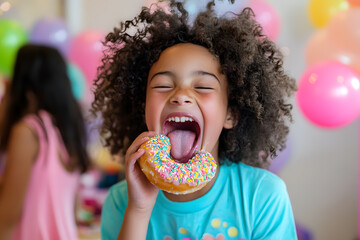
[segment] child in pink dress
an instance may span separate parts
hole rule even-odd
[[[0,239],[22,240],[20,239],[53,240],[61,239],[66,240],[77,239],[74,209],[75,197],[80,174],[88,168],[89,160],[86,150],[86,138],[82,115],[79,107],[72,93],[70,82],[67,75],[65,62],[57,50],[49,47],[33,45],[26,45],[19,50],[15,65],[14,76],[0,106],[0,153],[5,154],[5,166],[0,188]]]

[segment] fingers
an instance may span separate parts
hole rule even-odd
[[[154,132],[143,132],[138,136],[130,146],[127,151],[127,152],[132,153],[136,151],[137,151],[137,149],[151,137],[156,135],[156,133]]]
[[[140,146],[158,133],[150,131],[148,132],[144,132],[137,137],[133,142],[128,149],[126,153],[125,160],[125,164],[129,166],[133,166],[137,160],[138,159],[145,153],[145,150],[143,149],[139,149]]]

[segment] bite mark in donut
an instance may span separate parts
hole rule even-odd
[[[140,167],[148,179],[156,186],[165,191],[176,194],[187,194],[198,190],[205,186],[215,175],[217,166],[216,162],[210,153],[197,150],[192,158],[184,163],[177,162],[172,159],[170,155],[170,150],[171,148],[169,138],[163,135],[158,135],[151,138],[139,148],[145,149],[145,153],[139,160]]]

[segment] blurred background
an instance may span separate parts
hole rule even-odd
[[[259,23],[263,25],[265,33],[278,45],[284,55],[284,67],[286,72],[297,80],[299,88],[297,95],[291,100],[294,106],[294,121],[291,127],[287,148],[274,159],[270,170],[279,175],[286,183],[292,203],[299,239],[334,240],[358,240],[358,169],[360,91],[359,86],[360,64],[360,0],[300,0],[294,1],[272,0],[238,0],[235,6],[220,2],[218,11],[239,11],[246,6],[252,7]],[[120,0],[0,0],[0,100],[2,92],[2,79],[11,77],[11,69],[14,53],[20,45],[26,42],[36,42],[52,45],[58,48],[67,59],[74,92],[86,114],[92,99],[91,92],[91,85],[101,58],[101,42],[109,31],[118,26],[120,21],[130,19],[137,15],[143,5],[149,6],[153,1],[134,0],[130,1]],[[87,124],[91,140],[89,148],[96,166],[95,170],[83,176],[81,194],[77,215],[81,239],[99,239],[98,227],[101,205],[109,187],[123,177],[122,165],[114,162],[108,152],[101,145],[96,128],[101,120]],[[196,11],[202,0],[186,0],[188,11]]]

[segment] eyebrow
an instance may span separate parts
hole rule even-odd
[[[221,83],[218,77],[214,74],[209,72],[203,71],[196,71],[191,74],[193,75],[208,75],[213,77],[220,83]],[[169,71],[161,71],[163,72],[158,72],[153,75],[150,80],[150,81],[154,78],[159,75],[170,75],[168,76],[173,77],[176,75],[173,72]]]

